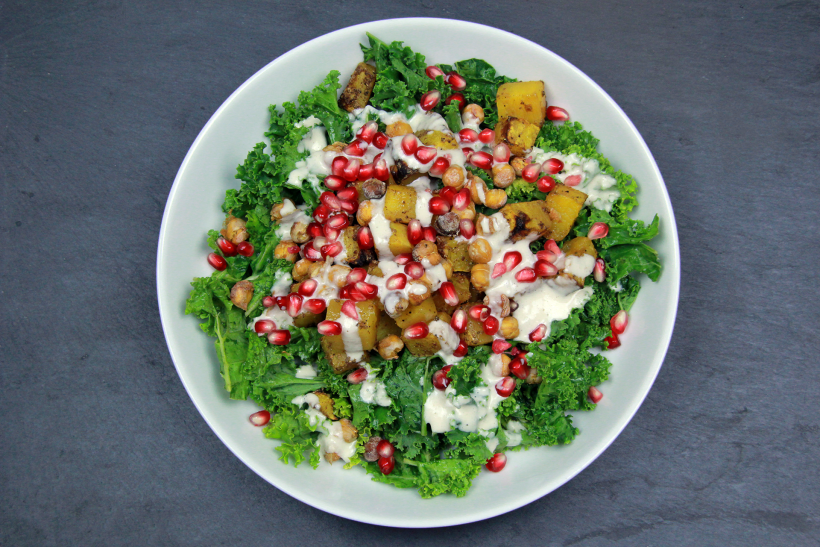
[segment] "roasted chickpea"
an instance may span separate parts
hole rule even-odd
[[[529,164],[524,158],[518,157],[512,157],[509,163],[513,168],[516,176],[522,176],[523,169]]]
[[[381,357],[387,360],[390,360],[398,358],[399,354],[404,347],[404,343],[400,337],[395,335],[390,335],[379,341],[377,348]]]
[[[413,133],[412,127],[407,123],[402,121],[398,121],[391,124],[386,127],[386,133],[388,137],[395,137]]]
[[[460,189],[463,187],[465,180],[464,169],[456,164],[446,169],[442,176],[442,182],[444,186],[450,187],[456,190]]]
[[[499,334],[506,339],[511,339],[516,338],[519,334],[518,322],[517,319],[511,316],[507,316],[502,319],[500,327]]]
[[[490,267],[486,264],[474,264],[471,270],[471,283],[477,291],[482,292],[489,288],[490,282]]]
[[[474,103],[466,104],[462,112],[462,120],[465,125],[479,125],[485,120],[485,114],[483,108],[479,105]]]
[[[246,229],[246,221],[240,218],[230,215],[225,221],[221,233],[225,239],[229,240],[231,243],[236,244],[240,243],[248,239],[249,235]]]
[[[360,203],[357,211],[356,216],[358,223],[362,226],[369,224],[373,217],[373,209],[372,204],[369,200],[365,200]]]
[[[492,166],[493,184],[498,188],[508,188],[514,181],[516,177],[514,168],[508,163],[496,164]]]
[[[307,225],[303,222],[295,222],[291,228],[290,233],[292,240],[296,243],[301,244],[305,243],[309,241],[310,237],[307,232]]]
[[[492,258],[492,248],[487,240],[479,237],[469,244],[468,251],[470,258],[474,263],[481,264],[488,264]]]
[[[286,261],[295,262],[299,255],[300,247],[293,242],[294,241],[286,240],[280,242],[274,250],[274,258],[288,260]]]
[[[418,262],[421,262],[426,259],[433,266],[437,265],[441,262],[442,258],[439,253],[435,243],[425,240],[423,240],[416,245],[412,252],[413,259]]]
[[[342,265],[333,265],[330,269],[328,273],[328,280],[339,288],[343,287],[347,284],[346,279],[351,271],[350,267]]]
[[[309,273],[312,262],[306,259],[299,259],[295,264],[293,269],[291,273],[292,278],[296,281],[304,281],[310,277],[310,273]]]
[[[507,201],[507,195],[505,191],[501,189],[495,189],[487,191],[484,204],[489,208],[494,209],[499,209],[505,205]]]
[[[474,204],[483,204],[486,196],[487,188],[486,184],[481,178],[477,177],[472,177],[469,181],[471,197]]]
[[[246,311],[248,305],[253,297],[254,287],[252,282],[245,280],[241,280],[232,287],[230,293],[230,299],[232,303],[241,309]]]

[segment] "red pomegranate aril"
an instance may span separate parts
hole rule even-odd
[[[548,193],[552,191],[555,187],[555,180],[550,176],[544,176],[537,180],[536,184],[539,191],[544,193]]]
[[[620,310],[611,318],[610,322],[611,330],[614,335],[618,335],[623,334],[628,324],[628,316],[626,310]]]
[[[509,251],[503,256],[503,261],[506,266],[508,270],[512,270],[521,263],[522,259],[521,253],[517,251]]]
[[[495,388],[497,393],[502,397],[509,397],[515,389],[516,384],[514,379],[508,376],[503,378],[496,383]]]
[[[353,287],[349,285],[346,285],[339,290],[339,298],[344,300],[345,299],[351,299],[350,290]]]
[[[459,224],[460,232],[463,238],[470,239],[475,235],[476,231],[474,222],[469,219],[462,219]]]
[[[467,327],[468,322],[468,318],[467,314],[464,310],[460,309],[454,312],[451,318],[450,325],[454,331],[460,334],[465,332]]]
[[[341,313],[350,318],[357,321],[361,318],[360,317],[355,302],[351,300],[346,300],[341,307]]]
[[[548,120],[553,121],[561,121],[559,122],[568,121],[569,117],[568,111],[560,107],[552,106],[547,107],[546,116]]]
[[[307,260],[314,261],[318,261],[324,259],[320,251],[314,248],[311,242],[302,247],[302,253]]]
[[[425,164],[430,163],[436,156],[438,152],[436,148],[431,146],[422,146],[415,149],[414,156],[420,163]]]
[[[529,333],[529,338],[531,342],[538,342],[542,341],[545,337],[547,332],[547,326],[543,323],[538,325],[535,329]]]
[[[499,320],[494,316],[490,315],[484,322],[482,326],[484,333],[491,336],[496,334],[499,330],[500,324]]]
[[[357,200],[340,200],[341,210],[348,214],[355,214],[359,208],[359,204]]]
[[[475,166],[482,169],[488,169],[492,166],[493,160],[492,156],[485,152],[481,151],[476,152],[471,156],[469,161]]]
[[[367,369],[363,368],[358,368],[349,374],[346,379],[350,383],[355,385],[361,383],[365,381],[368,375]]]
[[[587,236],[590,240],[600,239],[608,235],[609,228],[607,224],[602,222],[595,222],[591,226]]]
[[[569,175],[571,176],[567,176],[564,180],[564,184],[571,187],[576,186],[580,184],[582,180],[582,176],[580,175]]]
[[[489,144],[495,140],[495,131],[488,128],[481,131],[478,135],[478,140],[485,144]]]
[[[429,173],[429,174],[440,179],[443,174],[450,166],[450,162],[447,158],[443,157],[439,157],[434,161]]]
[[[449,205],[452,206],[456,193],[451,187],[443,187],[439,192],[438,196],[446,200]]]
[[[332,192],[328,191],[324,191],[320,196],[320,202],[324,205],[330,209],[335,210],[340,210],[341,206],[338,197]]]
[[[261,410],[254,413],[249,416],[249,420],[254,426],[260,427],[265,425],[271,420],[271,415],[269,411],[265,410]]]
[[[465,78],[459,74],[455,72],[451,72],[446,75],[445,80],[451,87],[454,91],[463,91],[466,87],[467,83]]]
[[[432,376],[432,383],[434,388],[438,390],[443,391],[450,385],[451,381],[443,370],[437,370]]]
[[[515,274],[515,278],[518,282],[525,283],[530,283],[534,282],[537,278],[536,271],[532,268],[523,268]]]
[[[511,155],[509,146],[505,143],[501,142],[493,148],[493,157],[495,162],[502,163],[508,163]]]
[[[210,253],[207,257],[208,263],[215,269],[219,271],[224,271],[228,266],[227,261],[221,256],[214,253]]]
[[[287,312],[289,316],[294,317],[298,316],[301,312],[303,303],[303,297],[296,293],[288,295]]]
[[[519,355],[524,353],[525,352],[518,347],[512,347],[509,352],[511,356],[515,357]]]
[[[369,144],[372,142],[375,136],[378,131],[378,123],[375,121],[369,121],[362,126],[356,134],[356,137],[362,141]]]
[[[593,275],[596,282],[603,283],[606,277],[605,267],[605,263],[603,259],[597,258],[593,271]]]
[[[376,285],[361,281],[356,283],[355,284],[355,289],[362,293],[367,299],[372,299],[376,297],[378,293],[378,288]]]
[[[346,214],[337,214],[330,216],[326,222],[325,226],[328,227],[340,230],[348,227],[350,223],[349,218]],[[342,191],[351,190],[357,194],[356,188],[348,188]]]
[[[348,158],[341,156],[337,156],[332,160],[331,165],[331,170],[332,176],[342,177],[345,169],[349,162]],[[325,184],[330,188],[326,182]]]
[[[429,329],[427,324],[423,322],[418,322],[405,329],[403,334],[406,338],[411,339],[419,339],[427,337],[429,333]]]
[[[448,97],[445,101],[445,105],[448,105],[455,101],[458,103],[459,110],[462,110],[466,104],[466,99],[462,93],[454,93]]]
[[[435,243],[437,240],[437,235],[436,230],[429,226],[423,228],[424,239],[431,242]]]
[[[375,166],[371,163],[369,164],[365,164],[361,166],[359,172],[357,176],[357,181],[365,181],[373,178],[375,170]]]
[[[324,184],[329,190],[334,191],[338,191],[342,189],[347,185],[347,181],[340,176],[334,175],[328,175],[324,180]]]
[[[453,352],[453,356],[458,357],[463,357],[467,355],[469,348],[465,340],[461,339],[458,346]]]
[[[423,94],[420,99],[419,104],[422,110],[429,111],[433,109],[437,106],[440,101],[441,97],[441,93],[437,90],[432,90]]]
[[[374,136],[371,144],[378,149],[382,150],[386,147],[388,140],[389,142],[389,137],[385,133],[381,132],[377,132]]]
[[[369,145],[367,142],[358,139],[353,142],[347,145],[343,150],[344,153],[350,156],[360,157],[364,155]]]
[[[453,283],[448,281],[442,283],[439,289],[439,291],[444,300],[447,305],[453,306],[457,306],[460,302]]]
[[[356,181],[358,177],[358,174],[362,164],[361,160],[356,158],[349,161],[342,174],[342,178],[347,181],[350,182]]]
[[[542,260],[548,262],[553,263],[557,260],[558,256],[553,252],[549,250],[545,249],[536,253],[536,260]]]
[[[556,257],[556,259],[562,255],[563,253],[555,240],[551,239],[545,243],[545,249],[553,253]]]
[[[374,245],[374,240],[371,232],[368,227],[360,227],[356,234],[357,243],[361,249],[372,249]]]
[[[511,361],[509,365],[510,372],[515,376],[523,380],[529,376],[531,369],[523,359],[517,357]]]
[[[377,463],[381,472],[385,475],[391,474],[394,469],[395,465],[395,459],[392,457],[388,458],[379,458]]]
[[[537,260],[534,266],[535,273],[539,277],[546,277],[544,278],[555,277],[558,273],[558,268],[553,264],[545,260]]]
[[[428,208],[429,212],[435,215],[444,215],[450,211],[450,205],[445,199],[438,196],[433,196],[428,203]]]
[[[315,208],[313,212],[313,217],[317,222],[322,223],[327,220],[328,217],[331,212],[331,209],[323,204],[321,204]]]
[[[469,310],[469,316],[475,320],[483,322],[490,316],[491,311],[489,307],[481,304],[473,305]]]
[[[470,192],[467,188],[463,188],[458,192],[457,192],[453,198],[453,208],[457,210],[462,210],[466,209],[471,201],[471,196]]]
[[[278,296],[276,298],[275,297],[276,303],[280,310],[287,310],[288,296]]]
[[[603,397],[603,393],[594,386],[590,386],[587,395],[589,399],[592,403],[597,404]]]
[[[503,470],[507,462],[507,458],[505,454],[497,453],[487,460],[485,466],[489,471],[494,472],[499,472]]]
[[[324,299],[309,299],[304,302],[303,307],[307,312],[317,315],[323,312],[326,308],[326,303]]]
[[[458,134],[460,142],[465,143],[476,143],[479,139],[479,135],[474,129],[466,128],[461,130]]]
[[[301,295],[305,297],[309,297],[313,295],[315,291],[318,286],[318,282],[314,279],[309,279],[304,281],[299,285],[298,292]]]
[[[410,253],[401,253],[395,256],[394,261],[399,265],[405,265],[413,261],[412,254]]]
[[[234,256],[237,252],[236,245],[231,242],[223,237],[219,237],[216,242],[222,254],[226,257]]]
[[[277,345],[286,345],[290,343],[291,338],[291,334],[289,330],[275,330],[268,334],[268,340],[270,344]]]
[[[308,224],[306,231],[309,237],[313,239],[314,238],[319,237],[323,235],[323,226],[318,222],[312,222]]]
[[[368,274],[366,269],[358,267],[351,270],[346,277],[346,284],[352,284],[364,281]]]
[[[317,326],[317,330],[321,335],[326,336],[333,336],[342,334],[342,329],[341,324],[335,321],[326,320],[318,323]]]
[[[423,232],[423,228],[420,221],[415,218],[408,223],[407,228],[407,234],[409,243],[414,247],[420,242],[422,241],[424,236]]]
[[[526,181],[532,183],[536,182],[541,171],[541,165],[537,163],[531,163],[525,167],[522,171],[522,178]]]
[[[403,152],[407,155],[411,155],[415,153],[418,148],[418,141],[414,134],[407,134],[402,138],[401,143],[401,148]]]
[[[404,273],[410,278],[415,280],[419,279],[424,276],[425,272],[424,266],[420,263],[415,261],[411,261],[405,265],[404,269]]]
[[[324,229],[324,237],[330,242],[338,240],[338,239],[341,234],[341,229],[334,228],[325,224]]]
[[[491,346],[493,353],[498,354],[503,353],[511,347],[511,344],[505,340],[501,339],[497,339],[493,341],[492,346]]]
[[[507,267],[502,261],[494,265],[491,275],[491,278],[494,279],[499,277],[503,275],[507,272]]]
[[[407,283],[407,275],[400,273],[398,273],[393,275],[388,278],[385,285],[388,290],[400,290],[404,289]]]
[[[343,249],[343,245],[338,241],[334,241],[321,247],[320,251],[323,257],[334,257],[341,253]]]
[[[542,170],[550,175],[560,173],[564,168],[564,163],[560,159],[556,158],[551,158],[542,163]]]
[[[468,162],[470,161],[472,157],[475,152],[476,151],[471,148],[467,147],[463,147],[462,149],[462,153],[463,153],[465,157],[465,161]]]
[[[389,168],[387,165],[386,160],[381,159],[374,163],[374,177],[379,180],[384,182],[389,180],[390,174]]]
[[[274,322],[270,320],[263,319],[255,322],[254,329],[257,334],[266,334],[276,329],[276,326]]]
[[[444,77],[444,73],[439,67],[431,65],[426,67],[425,72],[430,79],[434,79],[439,76]]]
[[[348,285],[348,290],[349,298],[355,302],[363,302],[369,299],[361,292],[357,289],[356,289],[355,285]]]
[[[614,335],[604,338],[604,340],[607,344],[608,349],[614,349],[620,346],[621,344],[620,340],[618,335]]]
[[[276,304],[275,299],[273,296],[266,296],[262,299],[262,303],[263,307],[267,308],[271,308],[272,307]]]
[[[395,449],[393,445],[387,440],[383,439],[377,444],[376,450],[379,456],[383,458],[389,458],[393,456]]]

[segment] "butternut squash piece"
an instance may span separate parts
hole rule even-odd
[[[544,236],[548,239],[553,239],[556,241],[562,241],[568,234],[572,228],[583,205],[588,195],[573,188],[558,183],[555,188],[548,194],[545,200],[546,205],[551,209],[550,214],[552,221],[551,227],[545,232]]]
[[[537,199],[536,201],[515,203],[507,205],[500,210],[500,212],[508,222],[511,230],[510,239],[513,241],[518,241],[526,238],[532,234],[536,234],[540,236],[551,229],[553,222],[550,217],[548,203]]]
[[[512,154],[516,156],[524,156],[526,152],[532,148],[541,128],[537,125],[515,117],[500,117],[495,129],[495,144],[503,142],[508,144]]]
[[[362,62],[357,65],[347,85],[339,98],[338,103],[341,108],[351,113],[358,108],[364,108],[368,103],[372,95],[373,89],[375,85],[377,72],[375,67],[366,63]]]
[[[416,218],[416,206],[417,196],[415,188],[398,185],[392,185],[387,187],[384,199],[384,217],[391,221],[407,224],[411,220]]]
[[[527,82],[515,82],[502,84],[498,89],[496,99],[499,117],[515,117],[536,125],[540,128],[544,121],[546,116],[547,103],[545,95],[544,81],[529,81]]]

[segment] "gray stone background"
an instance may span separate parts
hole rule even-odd
[[[0,378],[0,545],[425,545],[817,545],[820,541],[818,366],[818,175],[820,95],[820,5],[815,1],[657,2],[653,1],[495,2],[342,2],[72,1],[60,2],[0,2]],[[435,530],[395,530],[346,521],[293,500],[252,473],[223,446],[199,416],[177,377],[162,336],[155,298],[155,251],[164,202],[185,153],[208,118],[234,89],[270,60],[311,38],[362,21],[405,16],[434,16],[472,20],[516,33],[555,51],[592,77],[621,105],[645,138],[666,180],[679,223],[683,277],[679,316],[667,359],[646,402],[626,430],[595,463],[559,490],[513,513],[471,525]]]

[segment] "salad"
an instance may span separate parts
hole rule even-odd
[[[360,466],[377,481],[416,490],[426,499],[446,492],[462,497],[482,470],[503,471],[508,454],[534,447],[570,443],[578,433],[570,412],[593,409],[603,396],[596,386],[608,378],[611,365],[605,352],[618,347],[640,287],[639,273],[656,282],[662,270],[657,253],[645,243],[659,233],[658,216],[649,224],[628,217],[636,202],[637,185],[630,175],[615,170],[597,150],[598,141],[562,108],[548,104],[548,81],[515,81],[478,58],[434,66],[401,42],[386,43],[369,34],[363,58],[344,87],[334,69],[313,90],[300,93],[296,103],[270,106],[270,129],[236,169],[241,186],[227,191],[222,207],[227,217],[221,229],[208,232],[212,276],[194,279],[185,312],[199,317],[202,330],[213,337],[224,385],[231,399],[252,399],[263,408],[249,419],[278,443],[279,460],[294,464]]]

